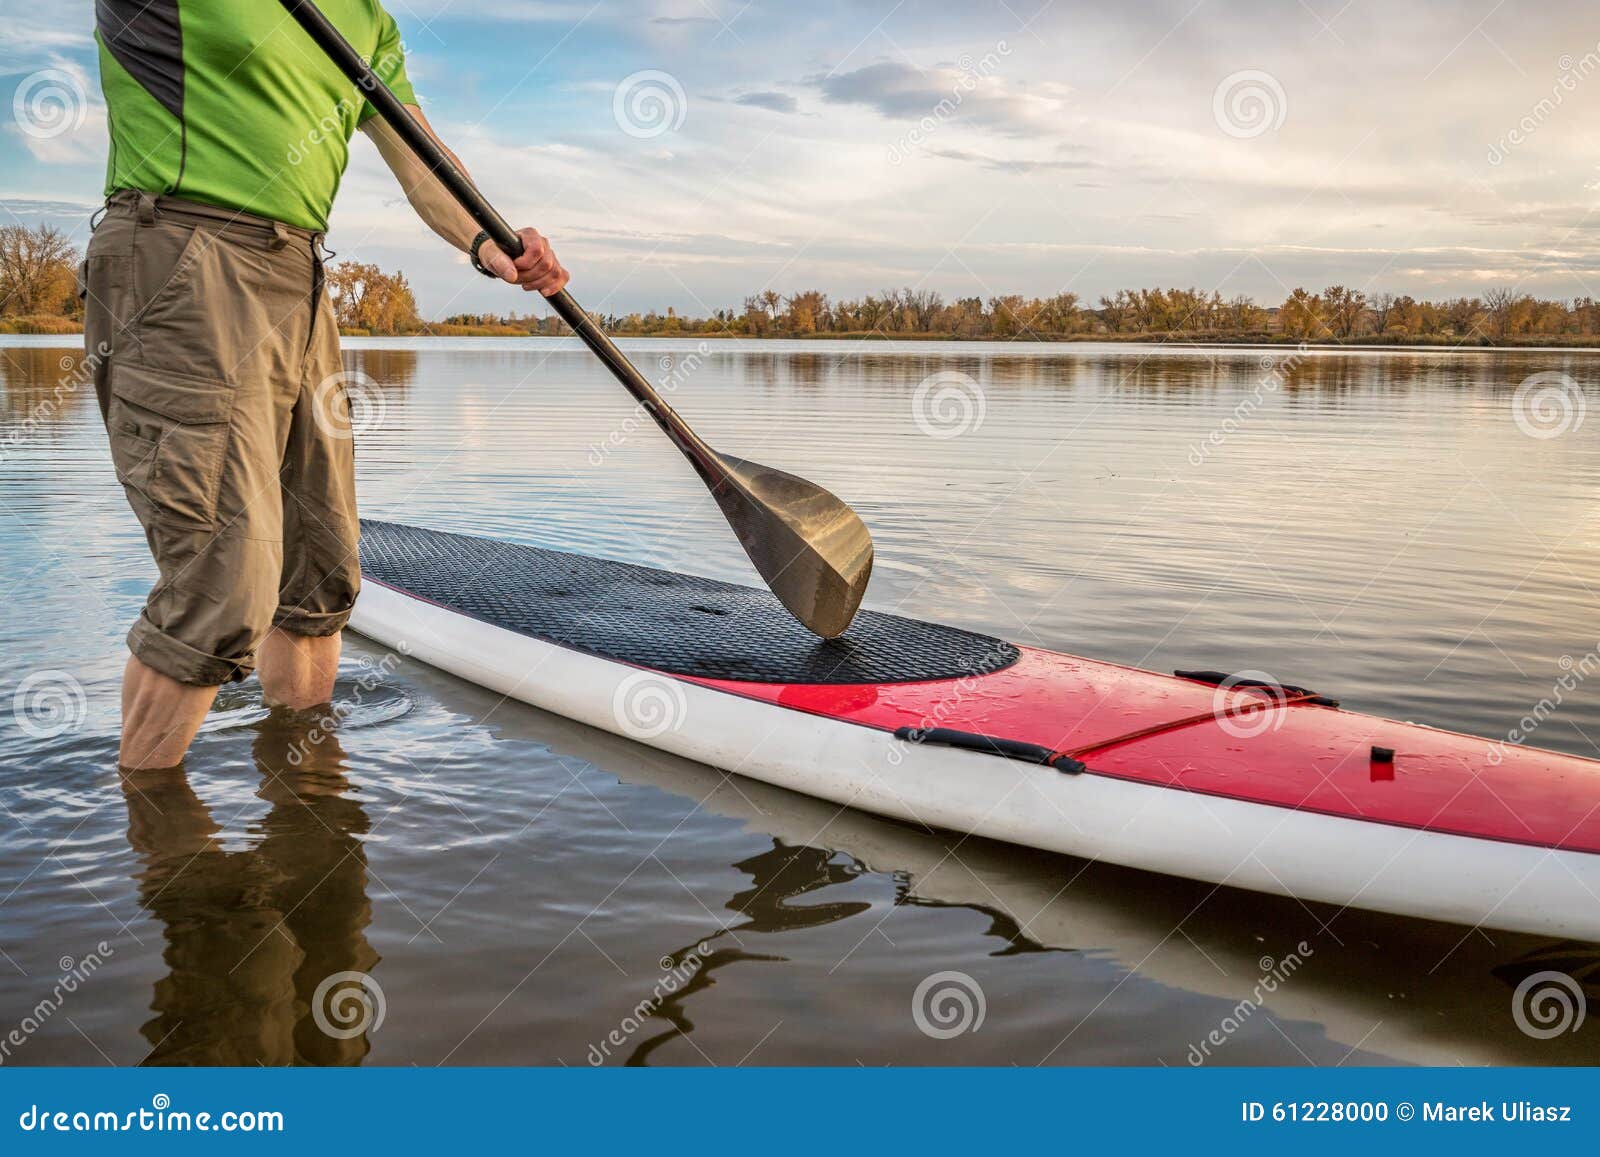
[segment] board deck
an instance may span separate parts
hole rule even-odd
[[[1307,692],[1234,688],[1009,643],[987,636],[871,611],[841,640],[816,641],[764,591],[564,552],[385,523],[363,523],[364,593],[351,626],[385,643],[407,643],[429,662],[553,711],[718,766],[880,814],[1196,878],[1439,919],[1600,939],[1600,762],[1349,712]],[[614,707],[639,678],[665,679],[686,708],[663,730],[634,735]],[[985,751],[910,743],[933,727],[1045,755],[1029,765]]]

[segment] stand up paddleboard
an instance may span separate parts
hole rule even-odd
[[[1600,763],[1348,712],[1308,689],[1242,682],[1205,670],[1170,676],[1013,644],[954,628],[864,610],[844,638],[819,641],[763,591],[662,570],[496,540],[371,521],[362,523],[363,591],[350,626],[375,641],[515,699],[713,766],[895,819],[1215,883],[1377,911],[1561,937],[1600,939]]]

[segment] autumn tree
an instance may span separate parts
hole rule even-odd
[[[1019,295],[1007,295],[990,298],[989,311],[993,336],[1005,338],[1014,337],[1026,331],[1028,322],[1024,299]]]
[[[1047,332],[1061,334],[1076,333],[1080,322],[1080,312],[1078,306],[1078,295],[1070,292],[1062,292],[1040,302],[1035,317],[1037,326]]]
[[[747,333],[757,337],[765,336],[772,327],[772,315],[762,295],[748,296],[744,302],[744,314],[743,319]]]
[[[1324,323],[1333,335],[1341,339],[1349,339],[1357,333],[1366,308],[1366,295],[1361,291],[1335,285],[1323,290],[1322,298]]]
[[[1459,338],[1470,338],[1480,336],[1488,331],[1489,321],[1483,302],[1476,298],[1460,297],[1441,303],[1439,307],[1445,327],[1450,335]]]
[[[1393,293],[1381,292],[1372,296],[1368,303],[1374,326],[1374,332],[1380,335],[1387,332],[1397,299]]]
[[[978,297],[968,297],[959,299],[948,307],[945,314],[949,331],[959,337],[969,338],[982,337],[987,331],[987,321],[982,300]]]
[[[1266,311],[1260,307],[1247,295],[1240,294],[1231,299],[1226,305],[1225,314],[1227,326],[1235,331],[1246,332],[1264,328],[1267,320]]]
[[[48,224],[30,228],[16,224],[0,227],[0,314],[13,316],[43,314],[62,316],[76,314],[78,305],[75,288],[78,252],[63,233]]]
[[[1134,305],[1127,290],[1120,290],[1111,296],[1101,296],[1099,300],[1101,318],[1112,332],[1122,332],[1132,315]]]
[[[1308,293],[1305,289],[1297,287],[1279,309],[1279,321],[1283,333],[1290,337],[1306,340],[1312,340],[1322,337],[1326,332],[1323,301],[1320,296]]]
[[[413,293],[403,273],[387,274],[373,264],[346,261],[328,267],[326,286],[341,328],[361,329],[372,333],[391,334],[412,331],[421,326]]]
[[[1384,328],[1384,332],[1395,332],[1405,335],[1415,335],[1423,332],[1425,320],[1421,306],[1409,295],[1402,295],[1395,298],[1387,310]]]
[[[793,333],[806,334],[826,330],[829,319],[829,310],[827,296],[819,291],[811,290],[795,294],[789,298],[787,309],[783,317],[784,328]]]

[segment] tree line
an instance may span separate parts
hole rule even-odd
[[[75,332],[81,329],[83,310],[77,291],[77,270],[84,256],[62,231],[48,225],[30,227],[14,224],[0,227],[0,332],[39,333]],[[348,332],[391,335],[426,332],[411,288],[403,273],[387,273],[374,265],[348,261],[328,266],[327,287],[340,327]]]
[[[1334,285],[1315,293],[1298,287],[1277,307],[1264,307],[1245,294],[1229,297],[1193,288],[1122,289],[1089,303],[1070,291],[1043,298],[1009,295],[944,298],[938,291],[909,287],[838,299],[816,289],[786,295],[767,289],[746,298],[739,309],[718,309],[705,317],[682,316],[674,310],[593,315],[609,331],[623,336],[870,337],[924,337],[969,340],[1080,340],[1084,339],[1439,343],[1476,345],[1581,343],[1600,336],[1600,302],[1587,296],[1568,301],[1537,298],[1510,288],[1493,288],[1477,296],[1430,300]],[[328,290],[341,330],[359,334],[565,334],[567,327],[556,316],[457,313],[439,322],[424,322],[406,276],[364,263],[346,260],[328,267]],[[59,229],[11,224],[0,228],[0,332],[72,332],[81,328],[82,306],[75,289],[80,252]]]
[[[1428,300],[1386,292],[1371,294],[1337,284],[1316,293],[1297,287],[1279,307],[1262,306],[1246,295],[1224,296],[1192,288],[1123,289],[1089,304],[1070,291],[1043,298],[1010,295],[945,299],[939,292],[911,287],[837,300],[817,289],[786,295],[769,290],[747,297],[741,310],[720,309],[705,317],[681,316],[674,310],[593,315],[608,331],[622,336],[867,337],[925,337],[964,340],[1167,340],[1433,343],[1474,345],[1585,343],[1600,336],[1600,301],[1584,296],[1570,302],[1538,298],[1506,288],[1490,289],[1481,296]],[[558,319],[458,313],[433,328],[463,332],[565,333]]]

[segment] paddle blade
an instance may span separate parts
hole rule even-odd
[[[724,477],[712,486],[712,492],[758,572],[788,610],[813,633],[827,639],[845,632],[860,606],[872,572],[873,546],[869,531],[856,513],[834,494],[802,478],[758,463],[718,454]]]

